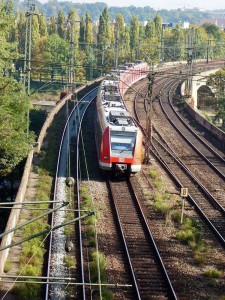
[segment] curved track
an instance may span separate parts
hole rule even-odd
[[[83,257],[81,229],[81,223],[82,216],[80,211],[79,194],[79,161],[78,157],[79,155],[78,151],[79,145],[79,134],[83,117],[91,101],[96,97],[97,89],[95,88],[81,99],[76,105],[68,118],[62,137],[58,158],[54,192],[54,201],[59,205],[73,200],[70,198],[71,193],[66,186],[66,179],[70,174],[70,142],[71,138],[75,138],[76,142],[77,157],[76,174],[76,184],[78,199],[78,214],[75,219],[70,221],[73,223],[78,220],[79,224],[79,230],[78,237],[79,235],[80,259],[78,264],[80,267],[80,279],[79,283],[82,288],[79,299],[86,299],[85,292],[85,288],[83,264]],[[73,282],[73,278],[69,278],[69,274],[64,262],[66,254],[65,246],[66,238],[64,231],[64,227],[51,232],[49,246],[49,252],[47,272],[47,278],[61,278],[58,284],[51,284],[52,280],[48,279],[46,287],[45,299],[51,299],[62,300],[66,299],[66,291],[65,287],[68,283],[68,279],[71,284],[75,284],[79,281]],[[59,226],[65,223],[66,213],[66,209],[60,209],[52,215],[51,227]],[[68,203],[69,209],[72,203]],[[56,207],[55,202],[53,207]]]
[[[158,130],[154,128],[152,135],[152,147],[155,154],[180,187],[184,186],[189,187],[190,195],[190,200],[194,203],[196,208],[224,246],[225,236],[224,210],[225,204],[221,196],[214,196],[216,193],[207,189],[199,176],[192,173],[188,166],[190,159],[194,159],[195,169],[198,165],[200,170],[205,167],[209,176],[219,177],[217,181],[219,185],[223,186],[224,178],[225,166],[223,157],[194,132],[180,117],[172,105],[172,100],[171,98],[175,91],[177,86],[177,79],[165,79],[160,85],[155,88],[154,93],[158,94],[159,101],[162,112],[157,107],[157,102],[153,102],[153,121],[154,125],[157,124],[161,131],[160,125],[165,129],[165,124],[161,125],[165,121],[165,117],[163,118],[158,114],[164,114],[169,122],[172,126],[165,135],[160,134]],[[189,153],[185,160],[181,160],[179,153],[175,153],[171,145],[171,140],[177,139],[177,143],[181,143],[185,149],[190,148]],[[143,110],[146,114],[146,101],[141,101],[136,99],[136,115],[142,125],[144,124],[143,119]],[[181,136],[184,141],[179,140]],[[140,109],[141,113],[138,112],[141,105]],[[179,134],[179,139],[177,134]]]

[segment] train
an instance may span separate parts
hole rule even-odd
[[[136,81],[146,77],[148,66],[147,64],[140,61],[135,61],[137,62],[120,65],[117,70],[112,70],[109,74],[105,75],[99,87],[97,96],[95,122],[95,138],[98,157],[98,162],[100,169],[114,173],[130,174],[139,172],[141,170],[142,156],[142,134],[126,107],[124,100],[124,94],[129,87]]]

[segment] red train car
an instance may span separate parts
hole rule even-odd
[[[120,85],[120,79],[130,68],[125,65],[122,76],[117,70],[105,76],[98,90],[97,103],[97,111],[95,121],[95,134],[98,157],[99,167],[104,170],[125,172],[130,173],[135,173],[141,171],[142,149],[142,133],[133,121],[132,117],[126,108],[121,94]],[[132,65],[132,70],[134,70],[134,65]],[[136,76],[132,76],[137,80]],[[132,84],[131,80],[128,84]]]

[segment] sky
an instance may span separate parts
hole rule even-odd
[[[149,6],[155,9],[168,9],[189,8],[194,8],[196,7],[200,9],[207,10],[214,10],[225,9],[225,1],[217,0],[211,1],[213,0],[190,0],[186,1],[182,0],[144,0],[140,1],[134,0],[122,0],[118,1],[112,0],[85,0],[79,1],[71,0],[71,2],[76,3],[88,3],[103,2],[107,4],[109,6],[116,6],[123,7],[133,5],[137,7],[140,7]],[[45,3],[49,1],[47,0],[38,0],[42,3]],[[58,2],[63,1],[70,1],[68,0],[58,0]]]

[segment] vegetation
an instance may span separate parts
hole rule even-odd
[[[158,191],[154,193],[154,197],[153,205],[154,209],[160,213],[165,216],[166,224],[177,227],[178,225],[178,230],[176,230],[176,238],[184,244],[189,246],[192,250],[194,259],[197,264],[202,265],[206,264],[210,254],[210,250],[202,239],[201,226],[197,219],[191,218],[184,214],[183,222],[181,225],[181,212],[180,208],[182,204],[181,200],[177,197],[173,196],[167,192],[165,192],[162,185],[158,188],[155,184],[159,179],[156,171],[152,169],[149,173],[149,177],[152,179],[154,188]],[[147,204],[151,194],[146,194]]]
[[[222,272],[215,268],[211,267],[210,268],[206,268],[204,272],[204,276],[209,277],[207,278],[212,278],[216,279],[221,277],[222,273]]]
[[[56,84],[63,85],[67,80],[67,66],[69,61],[71,40],[74,40],[75,76],[76,82],[82,82],[92,79],[105,73],[115,65],[115,46],[118,40],[118,64],[135,59],[141,59],[149,62],[162,60],[166,61],[177,60],[185,60],[188,36],[195,36],[196,58],[203,58],[207,51],[209,56],[218,57],[224,56],[225,52],[223,45],[225,38],[225,33],[219,29],[216,25],[205,23],[201,26],[193,25],[191,29],[181,29],[179,24],[172,28],[166,28],[162,31],[162,23],[168,21],[172,22],[175,17],[181,20],[181,15],[186,13],[193,22],[196,10],[176,11],[162,11],[157,13],[149,7],[142,8],[130,7],[125,9],[113,7],[109,8],[103,3],[91,4],[74,4],[66,2],[49,1],[43,5],[38,2],[35,9],[36,14],[32,15],[32,45],[31,54],[32,58],[31,79],[33,83],[39,81],[49,85]],[[22,85],[22,80],[25,73],[24,64],[26,20],[27,1],[12,1],[0,0],[0,17],[2,21],[0,29],[1,36],[0,75],[0,95],[2,100],[0,104],[0,119],[5,121],[0,122],[0,131],[4,134],[0,135],[1,152],[0,161],[0,176],[4,176],[10,173],[26,155],[33,141],[33,134],[26,138],[27,120],[26,116],[30,105],[25,90]],[[218,101],[218,118],[224,118],[224,101],[221,101],[221,106]],[[140,20],[147,20],[147,25],[141,25]],[[93,24],[97,15],[99,25]],[[162,38],[164,46],[163,51],[159,52],[161,48]],[[206,18],[203,12],[198,13]],[[39,11],[45,14],[38,15]]]
[[[100,279],[101,283],[106,283],[106,262],[104,254],[98,251],[96,251],[96,224],[98,219],[98,215],[96,214],[85,220],[86,227],[85,228],[87,241],[90,248],[91,249],[90,268],[91,281],[94,283],[98,283]],[[89,193],[89,189],[85,187],[81,187],[80,189],[81,209],[84,210],[95,210],[93,206],[92,200],[90,195]],[[102,291],[103,299],[108,300],[113,299],[112,294],[105,285],[103,288],[102,286]],[[93,299],[98,299],[98,292],[96,292],[96,294]]]
[[[141,7],[136,7],[132,5],[128,7],[122,7],[112,6],[108,8],[110,15],[111,19],[115,19],[117,14],[120,13],[123,15],[126,23],[130,23],[132,16],[134,15],[138,16],[139,20],[144,21],[148,19],[148,18],[153,19],[158,12],[163,18],[165,22],[177,22],[190,20],[193,24],[198,22],[202,19],[212,18],[212,11],[200,11],[196,9],[176,9],[170,10],[162,9],[157,11],[153,8],[149,6]],[[94,22],[97,21],[100,15],[107,6],[108,5],[102,2],[90,3],[78,3],[67,1],[52,1],[52,0],[42,5],[38,0],[37,2],[37,6],[40,11],[41,12],[48,16],[57,16],[60,9],[68,13],[71,8],[75,9],[78,13],[80,18],[88,11],[89,11]],[[26,11],[26,0],[16,2],[16,10],[22,11],[20,10]],[[220,9],[220,13],[224,12]]]
[[[215,74],[210,75],[207,81],[207,85],[211,86],[214,92],[214,97],[208,100],[208,104],[212,107],[215,112],[214,122],[215,121],[221,119],[222,121],[222,129],[225,129],[225,69],[223,68],[215,73]]]
[[[35,238],[22,244],[22,250],[20,258],[20,267],[19,274],[29,276],[41,276],[42,272],[43,262],[44,255],[46,251],[44,247],[43,240],[43,235]],[[45,169],[41,168],[36,168],[36,172],[39,174],[39,178],[36,189],[36,193],[35,198],[38,201],[46,200],[50,199],[51,188],[52,182],[52,178]],[[27,283],[21,284],[13,288],[13,292],[18,295],[18,299],[37,299],[40,291],[40,284],[29,283],[28,279]],[[44,221],[42,218],[23,227],[23,239],[37,233],[41,232],[45,230],[49,227],[46,217]],[[34,218],[40,215],[40,210],[33,210],[29,213],[31,214],[30,218]],[[45,203],[35,204],[35,208],[47,209],[49,205]]]

